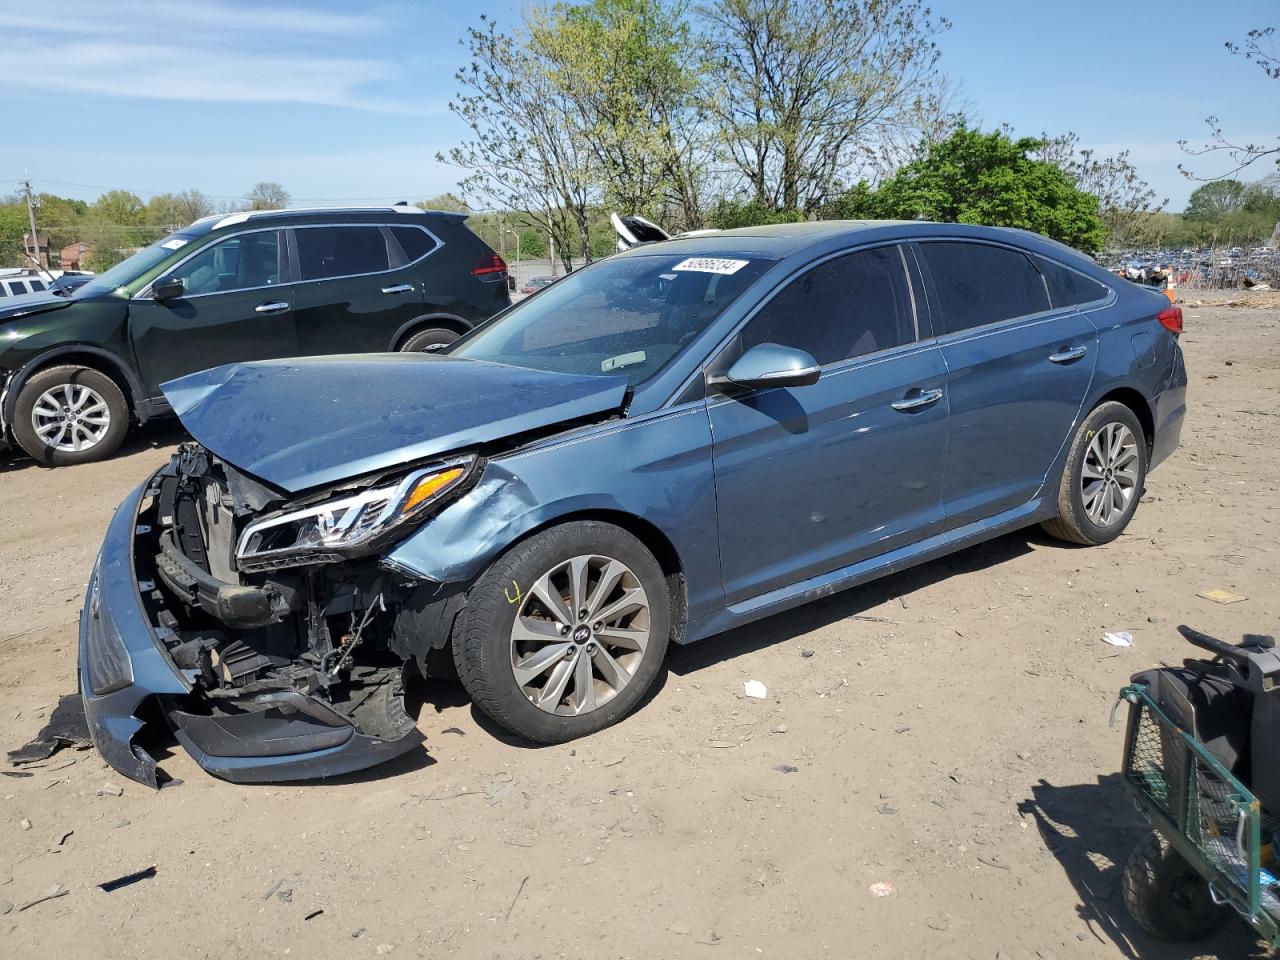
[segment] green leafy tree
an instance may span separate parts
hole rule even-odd
[[[757,200],[745,200],[721,199],[712,210],[708,220],[712,225],[720,229],[730,229],[753,226],[800,222],[806,218],[800,210],[776,210],[770,204]]]
[[[834,203],[832,212],[839,217],[913,219],[1027,228],[1088,252],[1101,249],[1107,236],[1097,197],[1080,189],[1066,172],[1054,164],[1031,156],[1045,144],[1037,138],[1012,138],[1006,130],[984,133],[961,124],[947,139],[931,147],[923,158],[910,163],[875,188],[862,182]]]
[[[1184,215],[1188,220],[1216,220],[1241,208],[1244,202],[1245,192],[1245,185],[1237,180],[1225,179],[1208,182],[1196,188],[1190,196]]]
[[[25,203],[21,203],[13,197],[0,204],[0,266],[10,267],[28,265],[25,257],[22,256],[24,235],[29,232]]]
[[[525,259],[536,259],[546,257],[548,250],[546,238],[540,231],[533,229],[524,229],[519,232],[521,257]]]
[[[433,196],[417,203],[418,207],[425,210],[435,210],[468,214],[472,212],[471,208],[467,203],[450,192]]]
[[[147,223],[169,230],[178,230],[204,217],[212,215],[215,211],[213,202],[200,191],[193,189],[177,193],[167,193],[155,195],[148,203],[145,215]]]

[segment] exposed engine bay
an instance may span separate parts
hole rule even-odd
[[[407,749],[421,740],[402,703],[405,661],[424,663],[431,648],[447,641],[449,621],[435,615],[454,605],[436,595],[440,585],[417,582],[379,566],[376,553],[348,556],[344,548],[291,551],[281,545],[282,518],[315,517],[329,536],[343,521],[332,506],[308,508],[306,501],[283,504],[283,497],[195,444],[185,444],[151,480],[138,515],[134,562],[144,609],[173,662],[193,684],[193,694],[165,706],[183,746],[217,757],[288,756],[341,745],[355,735]],[[379,477],[342,491],[349,499],[334,501],[334,491],[325,492],[324,504],[361,502],[367,519],[347,516],[348,525],[372,526],[367,516],[387,510],[377,496]],[[444,631],[429,639],[422,634],[433,622]],[[287,536],[312,535],[314,527]]]

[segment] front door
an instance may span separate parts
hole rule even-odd
[[[425,295],[413,269],[390,228],[374,224],[301,227],[292,230],[299,271],[295,308],[299,353],[306,355],[387,351],[397,331],[421,314]]]
[[[297,353],[292,312],[293,287],[287,280],[280,232],[273,230],[260,230],[233,235],[205,247],[164,276],[182,279],[185,291],[179,297],[159,302],[143,295],[129,304],[130,333],[139,368],[151,396],[158,396],[161,383],[193,372],[233,362],[285,357]]]
[[[791,282],[750,320],[717,368],[751,347],[767,341],[806,350],[823,366],[816,385],[714,395],[709,398],[722,572],[727,601],[733,604],[886,552],[937,533],[941,524],[940,499],[947,411],[941,355],[932,341],[919,339],[911,287],[900,247],[888,246],[846,254],[819,264]]]
[[[1029,258],[1023,252],[996,245],[946,240],[922,242],[915,245],[930,281],[933,324],[948,371],[946,388],[950,407],[943,500],[947,530],[1026,504],[1042,489],[1051,465],[1069,439],[1091,383],[1097,360],[1097,331],[1086,315],[1072,307],[1051,309],[1045,282]]]

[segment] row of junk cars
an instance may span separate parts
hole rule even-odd
[[[1266,246],[1250,248],[1236,246],[1228,248],[1212,248],[1172,250],[1129,250],[1120,252],[1103,261],[1103,265],[1114,274],[1140,284],[1155,286],[1190,286],[1202,289],[1280,289],[1280,249]]]

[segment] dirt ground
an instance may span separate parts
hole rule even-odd
[[[155,744],[163,769],[183,782],[157,793],[116,775],[92,752],[62,752],[24,777],[0,776],[0,892],[4,954],[16,957],[314,957],[611,958],[699,957],[980,958],[1240,958],[1262,954],[1239,921],[1196,949],[1152,943],[1127,918],[1119,889],[1120,868],[1144,827],[1117,783],[1123,734],[1107,725],[1116,692],[1132,672],[1188,653],[1173,628],[1182,621],[1225,637],[1280,630],[1280,296],[1234,294],[1188,308],[1184,342],[1190,373],[1190,412],[1180,451],[1156,473],[1128,533],[1107,548],[1071,549],[1029,530],[674,653],[655,697],[625,723],[576,744],[536,749],[511,742],[468,708],[456,687],[423,684],[412,694],[428,752],[328,784],[242,788],[206,776],[174,745]],[[174,425],[136,433],[123,453],[108,463],[48,472],[20,459],[0,460],[0,749],[14,749],[36,734],[61,696],[74,691],[75,626],[83,585],[114,504],[182,438]],[[107,894],[95,884],[153,865],[156,876]],[[1195,596],[1217,586],[1250,598],[1225,607]],[[1130,629],[1135,646],[1121,650],[1100,642],[1104,629]],[[743,698],[747,678],[768,684],[766,701]],[[18,912],[59,882],[70,893]],[[876,898],[869,888],[885,881],[897,892]]]

